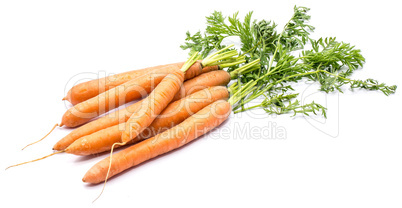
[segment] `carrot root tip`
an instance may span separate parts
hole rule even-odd
[[[60,150],[62,151],[58,151],[50,154],[43,157],[39,158],[29,161],[21,163],[20,163],[13,165],[10,166],[5,169],[6,170],[12,167],[14,167],[30,163],[45,159],[46,158],[47,158],[54,155],[65,152],[65,150]]]
[[[98,199],[99,199],[102,194],[104,191],[106,184],[108,178],[110,173],[112,162],[112,158],[113,152],[115,145],[119,145],[123,146],[128,143],[126,142],[122,142],[118,143],[114,143],[112,146],[110,154],[110,158],[108,170],[106,175],[104,184],[100,194],[96,197],[92,203],[93,203]],[[83,178],[84,183],[85,182],[85,178]]]
[[[20,150],[23,150],[29,146],[30,146],[39,142],[46,138],[57,126],[61,126],[59,124],[55,124],[49,132],[43,137],[41,139],[27,145]]]

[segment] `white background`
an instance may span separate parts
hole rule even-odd
[[[44,207],[91,206],[98,207],[121,206],[144,207],[218,207],[401,207],[402,183],[402,142],[400,134],[401,98],[401,13],[397,1],[230,1],[226,3],[215,1],[67,1],[17,1],[0,2],[0,47],[1,93],[0,186],[2,207],[20,207],[24,205],[34,205]],[[41,143],[21,151],[22,147],[46,134],[55,123],[59,122],[68,105],[61,101],[71,82],[83,77],[79,73],[113,73],[186,60],[187,54],[178,47],[184,40],[186,31],[195,32],[205,27],[205,17],[215,10],[221,10],[226,16],[240,10],[240,17],[254,9],[254,18],[275,20],[281,26],[291,17],[294,4],[310,7],[311,22],[316,28],[313,38],[335,36],[340,40],[351,43],[361,50],[367,61],[363,69],[355,73],[354,78],[375,78],[388,84],[396,84],[400,87],[395,95],[387,97],[379,92],[355,91],[345,90],[344,95],[316,93],[314,86],[302,83],[297,87],[309,98],[328,106],[328,119],[324,120],[319,116],[310,117],[269,116],[260,111],[234,115],[217,130],[178,150],[129,170],[109,181],[101,198],[92,205],[92,201],[101,191],[102,185],[90,186],[80,180],[89,167],[108,155],[85,157],[63,154],[35,163],[3,171],[7,166],[51,153],[53,144],[72,130],[59,128]],[[271,126],[271,135],[259,135],[257,131]],[[275,138],[275,131],[285,131],[285,138]],[[241,128],[249,128],[248,132],[240,132]]]

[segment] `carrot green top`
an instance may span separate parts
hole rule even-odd
[[[199,56],[197,51],[196,53],[195,53],[185,62],[180,70],[183,72],[186,72],[199,58],[200,60],[200,54]]]
[[[328,93],[336,91],[342,92],[347,85],[352,89],[361,89],[379,91],[387,95],[394,94],[397,89],[397,85],[388,85],[371,78],[362,80],[351,78],[353,72],[362,67],[365,61],[361,51],[351,44],[339,41],[334,37],[324,37],[316,39],[311,35],[314,31],[315,27],[310,24],[309,8],[296,5],[293,9],[293,14],[281,30],[273,20],[252,20],[252,11],[244,16],[244,20],[239,19],[237,12],[230,16],[224,16],[221,12],[217,11],[206,17],[206,27],[204,33],[200,31],[192,35],[188,31],[186,35],[185,44],[180,47],[184,49],[190,49],[191,53],[198,51],[204,59],[202,65],[215,64],[217,59],[237,53],[235,51],[217,52],[207,57],[213,50],[218,49],[227,50],[225,43],[226,38],[238,38],[240,42],[238,52],[240,56],[237,60],[232,58],[229,62],[234,63],[246,60],[246,64],[235,70],[232,64],[229,70],[232,81],[229,87],[231,94],[230,102],[235,113],[241,112],[255,108],[259,108],[270,114],[278,114],[289,113],[307,115],[311,113],[316,114],[320,112],[326,118],[326,107],[314,102],[308,103],[300,102],[294,88],[294,84],[302,82],[317,83],[320,91]],[[227,60],[219,61],[221,69]]]

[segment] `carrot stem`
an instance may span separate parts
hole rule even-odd
[[[257,59],[253,61],[240,67],[236,69],[230,73],[232,79],[236,78],[239,74],[241,74],[245,72],[247,72],[260,68],[260,59]]]
[[[250,81],[249,82],[240,88],[230,97],[228,101],[232,106],[238,102],[238,101],[242,99],[246,96],[252,91],[255,89],[256,82]]]
[[[219,64],[220,67],[223,68],[234,66],[242,63],[244,63],[247,61],[244,59],[240,59],[242,60],[235,61],[233,62],[232,60],[224,61]]]
[[[228,49],[234,46],[234,44],[233,44],[211,54],[205,58],[202,62],[203,67],[208,66],[219,65],[222,61],[226,59],[230,59],[239,54],[238,53],[236,50],[231,50],[225,51]]]
[[[198,53],[197,51],[196,53],[195,53],[185,62],[180,70],[183,72],[186,72],[197,60],[201,58],[201,57]]]

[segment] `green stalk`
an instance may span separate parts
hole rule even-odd
[[[261,107],[262,107],[266,104],[263,103],[261,103],[247,108],[243,108],[239,110],[235,110],[234,113],[234,114],[242,112],[256,108]]]
[[[249,94],[249,93],[255,89],[255,85],[256,83],[252,81],[249,81],[248,83],[241,88],[240,88],[230,97],[228,101],[232,106]]]
[[[235,50],[230,50],[232,51],[228,51],[224,53],[217,55],[211,59],[206,63],[202,65],[204,66],[208,66],[219,65],[220,63],[220,61],[227,59],[233,58],[233,57],[238,55],[238,52]]]
[[[281,33],[278,38],[274,53],[269,63],[269,65],[267,71],[270,72],[270,70],[273,64],[273,62],[277,53],[279,47],[278,46],[280,43],[280,41],[286,29],[289,25],[291,21],[295,17],[295,13],[294,13],[287,23],[285,25]]]
[[[235,82],[228,87],[228,91],[231,93],[234,93],[238,88],[238,82]]]
[[[186,72],[195,62],[201,58],[201,56],[197,54],[199,53],[197,52],[195,53],[185,62],[180,70],[183,72]]]
[[[231,60],[222,62],[219,64],[220,68],[223,68],[235,66],[242,63],[245,63],[246,61],[247,60],[244,59],[240,60],[232,62],[230,61]]]
[[[208,66],[219,65],[221,61],[225,61],[223,60],[228,59],[235,57],[234,56],[238,55],[238,53],[236,50],[232,50],[226,51],[228,49],[234,46],[234,44],[232,44],[206,57],[202,62],[203,67]]]
[[[314,70],[316,71],[307,72],[293,75],[285,77],[269,85],[263,90],[255,94],[250,96],[248,99],[244,100],[241,104],[241,106],[243,106],[247,103],[262,95],[262,94],[270,89],[277,84],[292,78],[300,76],[304,77],[305,76],[314,74],[325,73],[340,79],[351,82],[358,82],[362,84],[364,84],[362,81],[349,79],[327,71],[325,70]],[[258,107],[262,104],[259,104],[254,107],[254,106],[236,111],[234,112],[236,113],[251,109],[257,107]],[[375,85],[376,84],[366,83],[365,84],[373,85]],[[238,94],[235,96],[239,96]],[[249,81],[248,85],[250,83]]]
[[[258,66],[259,69],[260,65],[260,59],[257,59],[253,61],[240,67],[236,69],[230,73],[231,77],[231,79],[235,79],[239,74],[241,74],[249,69],[254,68],[252,67]]]

